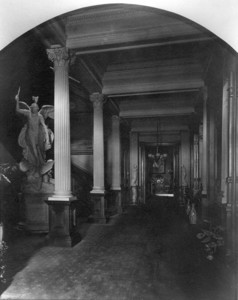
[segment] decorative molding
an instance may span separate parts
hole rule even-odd
[[[103,106],[103,104],[104,104],[106,100],[103,94],[99,93],[94,93],[90,95],[90,100],[93,104],[94,109],[97,110],[102,110]]]
[[[229,183],[233,183],[233,177],[227,177],[226,179],[226,183],[231,184]],[[237,176],[235,182],[238,183],[238,178]]]
[[[112,118],[111,116],[113,123],[115,121],[119,121],[119,123],[121,118],[117,115],[112,115]]]
[[[71,26],[73,27],[79,24],[86,24],[94,22],[96,20],[97,22],[102,20],[103,21],[108,20],[106,21],[117,20],[121,20],[123,16],[123,18],[134,18],[135,16],[142,17],[148,17],[148,14],[152,15],[156,17],[157,17],[158,13],[150,12],[135,7],[136,6],[130,7],[126,6],[125,8],[111,7],[108,9],[102,9],[104,10],[96,9],[91,9],[89,13],[82,11],[81,15],[80,13],[76,15],[68,17],[67,22],[67,28],[68,30]]]
[[[54,45],[56,46],[52,46],[51,49],[46,49],[49,60],[51,60],[54,64],[54,66],[65,66],[68,64],[69,60],[69,55],[68,51],[65,47],[61,47],[58,45]]]

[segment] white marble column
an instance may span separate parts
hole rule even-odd
[[[193,175],[194,179],[193,177],[194,181],[194,190],[199,190],[199,139],[198,134],[194,134],[194,141],[193,145],[194,157],[194,166],[193,170],[194,174]]]
[[[112,184],[111,189],[114,190],[121,190],[121,153],[120,134],[120,120],[118,116],[114,115],[113,117],[112,115]]]
[[[54,64],[55,79],[54,86],[54,127],[55,143],[54,147],[55,165],[55,191],[53,196],[48,200],[68,200],[72,197],[71,190],[71,167],[70,144],[70,125],[69,102],[69,93],[68,70],[68,52],[66,48],[57,46],[53,46],[52,48],[47,50],[48,57]]]
[[[202,181],[202,193],[205,197],[207,194],[207,169],[208,165],[207,154],[207,146],[208,148],[207,140],[208,136],[207,138],[207,89],[205,86],[203,93],[203,140],[202,159],[202,177],[201,175]]]
[[[135,205],[137,204],[138,196],[138,173],[139,153],[139,144],[138,146],[139,140],[138,133],[136,132],[131,132],[130,135],[130,175],[131,195],[131,202],[134,206]]]
[[[90,193],[100,194],[104,194],[105,190],[104,183],[104,140],[103,117],[103,108],[104,98],[103,94],[97,93],[93,93],[90,97],[91,102],[93,103],[94,113],[93,137],[93,189]]]
[[[82,239],[77,229],[77,224],[76,220],[77,212],[77,199],[71,195],[71,164],[70,141],[70,124],[69,101],[68,63],[69,56],[66,48],[57,46],[53,46],[52,48],[47,50],[48,57],[54,64],[55,83],[54,84],[54,125],[55,143],[54,148],[55,170],[55,190],[53,196],[48,198],[47,204],[49,205],[50,215],[49,235],[46,238],[49,243],[55,246],[72,247]]]
[[[202,160],[203,154],[202,156],[203,152],[203,126],[201,123],[199,126],[199,177],[201,181],[202,172]],[[202,184],[201,182],[199,183]]]
[[[189,132],[187,131],[181,131],[181,183],[183,187],[191,186],[190,185],[190,165],[191,161],[190,154],[190,145]]]
[[[112,130],[111,141],[112,141],[111,145],[112,167],[111,172],[112,170],[112,179],[111,190],[113,191],[115,202],[116,208],[118,213],[122,213],[121,196],[121,150],[120,129],[120,120],[119,116],[113,114],[112,119]]]
[[[233,229],[232,221],[234,209],[235,195],[234,191],[235,185],[235,177],[234,173],[235,169],[235,153],[234,149],[235,143],[235,118],[236,120],[235,112],[236,114],[235,105],[235,101],[236,101],[234,93],[235,93],[234,80],[234,73],[232,69],[229,74],[228,91],[228,150],[227,148],[228,156],[228,169],[226,181],[227,181],[227,205],[226,209],[227,213],[227,228],[229,228],[229,236]],[[233,238],[229,237],[230,239],[229,243],[231,248],[233,243],[232,239]]]
[[[228,159],[223,159],[228,157],[228,123],[229,103],[229,92],[228,87],[229,89],[228,82],[228,78],[226,77],[224,79],[223,86],[223,90],[222,111],[222,149],[221,170],[221,182],[222,200],[222,204],[226,204],[227,202],[227,180],[226,180],[228,176]]]

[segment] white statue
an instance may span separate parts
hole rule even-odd
[[[49,129],[45,123],[45,119],[50,118],[54,118],[54,107],[50,105],[43,106],[39,112],[38,97],[32,97],[33,101],[30,107],[25,103],[19,100],[20,87],[18,93],[15,97],[16,103],[16,112],[17,112],[25,116],[27,120],[19,135],[18,141],[19,145],[23,148],[23,159],[19,164],[21,171],[26,172],[27,174],[27,179],[28,183],[34,185],[36,189],[40,189],[42,181],[42,175],[43,175],[50,171],[53,165],[53,160],[46,161],[46,151],[50,149],[54,138],[53,132]],[[20,108],[20,105],[26,107],[24,108]]]

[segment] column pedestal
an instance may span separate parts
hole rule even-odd
[[[92,200],[94,204],[93,213],[93,222],[97,223],[104,224],[106,223],[105,210],[105,192],[103,192],[91,191],[90,195]]]
[[[112,215],[118,214],[122,213],[121,189],[120,188],[111,190],[110,191],[108,194],[106,205],[106,211],[107,217],[110,217]]]
[[[122,205],[121,194],[121,190],[116,190],[118,191],[113,191],[115,192],[116,206],[117,212],[118,214],[122,213]]]
[[[233,254],[232,251],[233,247],[232,234],[232,208],[231,204],[228,203],[226,206],[226,254],[227,256],[231,256]]]
[[[55,246],[66,247],[71,247],[81,241],[81,237],[78,231],[77,216],[77,205],[79,201],[73,198],[69,199],[61,200],[60,201],[54,200],[52,201],[50,197],[46,202],[49,207],[50,229],[47,239],[48,244]]]
[[[202,220],[206,220],[208,217],[208,209],[209,203],[207,198],[207,194],[203,193],[202,192],[202,196],[201,211],[201,216]]]

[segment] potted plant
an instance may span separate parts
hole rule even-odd
[[[202,229],[202,232],[198,233],[197,236],[197,237],[201,242],[204,246],[204,250],[206,255],[206,258],[209,260],[213,260],[214,256],[217,251],[218,248],[223,246],[224,244],[224,237],[223,239],[224,228],[221,226],[212,227],[210,224],[209,229]]]
[[[14,190],[16,192],[14,185],[12,185],[12,179],[14,182],[14,178],[16,174],[19,171],[18,164],[14,163],[13,164],[9,163],[3,163],[1,164],[0,165],[0,185],[2,197],[1,198],[1,210],[0,231],[0,282],[4,283],[7,281],[4,277],[6,266],[4,262],[4,254],[5,254],[8,247],[5,241],[3,240],[4,236],[3,215],[3,210],[4,204],[3,206],[3,201],[5,201],[4,196],[4,190],[8,189],[10,185]]]
[[[7,248],[6,242],[2,240],[3,238],[3,225],[4,224],[0,223],[0,282],[5,283],[6,283],[6,279],[4,277],[5,272],[6,268],[6,265],[4,263],[4,255],[8,247]]]

